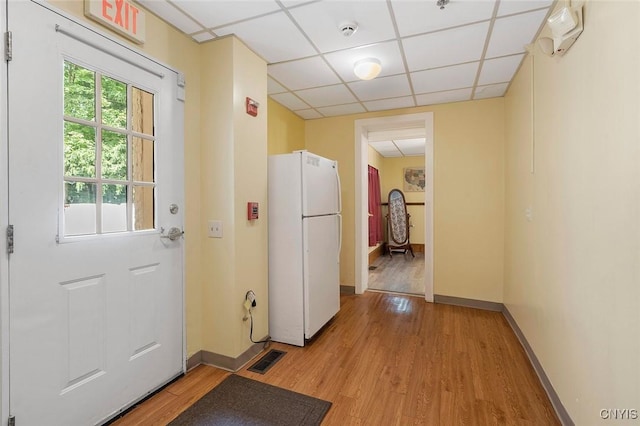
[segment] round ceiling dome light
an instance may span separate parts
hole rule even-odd
[[[381,63],[378,59],[374,58],[366,58],[358,61],[354,64],[354,74],[362,80],[369,80],[373,79],[379,75],[382,69]]]

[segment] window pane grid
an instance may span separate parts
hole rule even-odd
[[[64,211],[64,235],[69,236],[145,230],[155,229],[155,160],[154,95],[134,86],[65,61],[64,93],[65,97],[63,120],[65,124]],[[81,83],[79,87],[73,86],[78,79],[70,77],[80,75]],[[85,107],[74,108],[74,96],[81,99],[75,103]],[[92,105],[88,108],[87,96],[92,98]],[[92,135],[91,142],[88,135]]]

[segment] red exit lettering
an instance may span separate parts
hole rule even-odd
[[[138,28],[137,21],[139,10],[134,6],[125,0],[102,0],[102,17],[105,19],[110,21],[127,31],[137,35]]]

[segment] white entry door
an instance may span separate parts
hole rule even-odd
[[[99,423],[184,372],[183,337],[183,241],[180,235],[183,218],[182,102],[177,100],[178,86],[176,73],[40,5],[29,1],[9,1],[8,6],[8,27],[13,37],[13,59],[8,64],[9,164],[9,223],[14,228],[14,252],[9,255],[10,328],[10,413],[19,425],[87,425]],[[175,239],[164,238],[173,227]]]

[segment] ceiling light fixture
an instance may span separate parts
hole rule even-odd
[[[354,64],[354,74],[362,80],[369,80],[373,79],[379,75],[381,71],[381,63],[378,59],[374,58],[366,58],[358,61]]]

